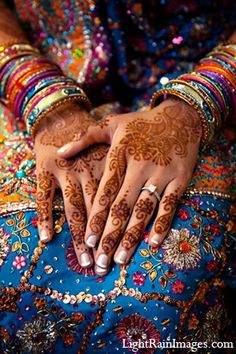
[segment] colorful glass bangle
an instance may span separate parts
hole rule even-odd
[[[203,85],[211,85],[213,89],[211,92],[217,97],[217,102],[222,108],[222,117],[225,121],[230,114],[230,110],[233,102],[231,99],[232,94],[231,93],[231,86],[227,84],[225,80],[221,76],[221,79],[217,78],[218,77],[214,75],[214,72],[210,72],[206,73],[205,71],[198,71],[196,74],[198,78],[198,81],[203,81]]]
[[[0,45],[0,54],[6,50],[6,49],[15,45],[29,45],[29,42],[24,39],[17,38],[17,39],[1,44]]]
[[[38,92],[32,96],[32,97],[28,102],[23,112],[24,117],[26,120],[28,116],[33,109],[42,99],[46,97],[52,93],[62,90],[62,88],[75,88],[77,87],[74,82],[66,81],[66,77],[65,80],[57,83],[53,83],[49,86],[48,84],[44,89],[38,90]]]
[[[31,86],[27,87],[27,90],[24,95],[22,104],[21,105],[20,112],[19,116],[22,117],[23,116],[23,112],[25,111],[27,106],[34,97],[38,94],[42,95],[44,91],[48,89],[48,87],[53,85],[57,85],[59,86],[63,84],[64,85],[72,81],[72,79],[56,75],[54,76],[50,75],[50,76],[43,79],[43,78],[39,81],[38,81]]]
[[[218,106],[223,117],[225,110],[227,110],[227,116],[229,112],[227,105],[225,101],[225,97],[217,86],[215,82],[211,82],[213,81],[209,78],[204,76],[197,72],[195,72],[185,77],[190,77],[192,80],[200,83],[207,88],[208,88],[211,93],[211,96]],[[215,100],[214,98],[215,96]]]
[[[221,123],[221,113],[219,105],[218,105],[214,96],[212,96],[212,92],[209,89],[202,85],[198,82],[194,81],[195,77],[192,75],[188,75],[184,74],[183,77],[185,84],[190,86],[191,87],[202,96],[203,100],[205,101],[209,108],[210,112],[208,119],[212,117],[214,117],[218,127]],[[179,78],[183,79],[182,78],[181,75]]]
[[[0,73],[0,95],[1,97],[5,97],[6,87],[6,85],[8,81],[11,76],[15,71],[20,64],[23,63],[28,60],[35,58],[35,54],[33,55],[29,55],[18,58],[20,57],[18,57],[12,60],[6,64]]]
[[[27,84],[27,86],[24,86],[22,90],[18,92],[18,93],[15,99],[15,107],[14,111],[16,115],[21,117],[22,115],[22,111],[24,111],[24,105],[27,105],[32,97],[37,93],[37,90],[34,88],[41,82],[45,83],[44,84],[44,88],[49,86],[48,85],[53,81],[48,81],[48,75],[51,79],[57,79],[58,75],[57,71],[49,71],[45,72],[37,73]],[[65,78],[63,77],[64,78],[64,82],[65,82]]]
[[[204,70],[206,70],[214,72],[217,72],[228,80],[234,88],[235,90],[236,88],[236,86],[235,75],[234,75],[228,71],[224,69],[219,65],[213,65],[209,63],[203,63],[198,65],[195,67],[195,71],[196,73],[199,69]]]
[[[229,105],[230,111],[230,116],[236,109],[236,98],[235,89],[232,87],[231,82],[230,82],[223,76],[216,72],[208,71],[205,70],[203,71],[204,75],[210,77],[221,83],[222,88],[224,85],[225,90],[223,91],[227,91],[225,97],[226,101],[231,102],[227,105]],[[202,72],[201,70],[198,70],[198,72]]]
[[[182,92],[186,94],[190,95],[201,108],[203,111],[206,117],[207,121],[211,122],[211,123],[215,121],[215,117],[213,116],[208,104],[206,101],[204,96],[201,96],[200,92],[195,89],[191,84],[183,80],[176,79],[169,81],[165,86],[165,88],[172,88]]]
[[[12,111],[14,111],[15,115],[18,116],[19,116],[21,104],[23,100],[25,95],[25,91],[28,86],[27,77],[28,76],[23,76],[22,79],[17,82],[11,93],[10,103],[9,106]],[[42,74],[48,75],[48,71],[45,72],[45,69],[39,68],[41,69],[36,72],[37,75]],[[58,75],[57,69],[53,72],[51,69],[50,74],[51,75]],[[32,78],[32,74],[31,71],[28,75],[30,79]],[[26,84],[25,82],[26,80]]]

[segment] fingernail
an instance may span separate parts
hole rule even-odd
[[[97,266],[95,266],[95,272],[99,275],[105,275],[106,274],[108,270],[105,268],[101,268]]]
[[[159,245],[159,235],[158,234],[154,234],[150,240],[150,242],[154,243],[155,245]]]
[[[97,236],[95,235],[90,235],[86,241],[86,243],[89,247],[93,247],[92,248],[96,246],[97,240]]]
[[[44,242],[49,240],[49,234],[47,230],[45,229],[43,229],[40,234],[40,238],[42,242]]]
[[[91,261],[88,253],[84,252],[81,256],[80,259],[81,257],[81,266],[85,267],[91,265]]]
[[[59,153],[63,153],[67,151],[71,146],[70,144],[67,144],[63,146],[56,151]]]
[[[96,262],[97,265],[101,268],[107,268],[108,265],[108,261],[109,257],[105,254],[100,254]]]
[[[117,263],[124,264],[126,263],[127,256],[127,252],[123,250],[121,250],[118,254],[116,258]]]

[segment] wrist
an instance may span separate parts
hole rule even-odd
[[[54,109],[53,111],[48,113],[39,123],[37,129],[35,133],[35,138],[43,132],[49,131],[53,134],[58,134],[58,130],[61,129],[62,135],[65,129],[73,125],[73,129],[77,128],[79,132],[81,127],[89,121],[93,121],[90,115],[83,105],[80,105],[73,102],[69,102],[64,104],[64,105]]]

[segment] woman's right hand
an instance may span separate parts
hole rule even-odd
[[[84,153],[69,160],[59,158],[57,152],[58,148],[71,141],[76,141],[86,132],[88,127],[95,124],[95,120],[87,112],[75,105],[70,105],[56,110],[49,114],[46,119],[42,121],[36,135],[35,144],[37,179],[37,206],[39,235],[42,242],[47,242],[51,240],[53,236],[53,228],[52,207],[55,190],[58,186],[61,189],[64,201],[65,212],[79,264],[84,267],[90,267],[93,263],[93,256],[91,252],[84,242],[84,237],[87,220],[98,185],[104,169],[106,155],[108,147],[105,145],[94,146]]]

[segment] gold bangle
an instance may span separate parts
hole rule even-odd
[[[29,45],[29,42],[24,39],[15,39],[17,40],[13,40],[5,43],[0,44],[0,53],[4,51],[8,48],[14,45],[19,44],[17,45],[21,44],[25,44]]]

